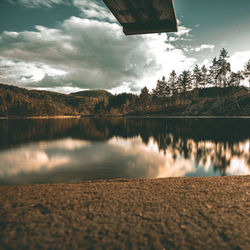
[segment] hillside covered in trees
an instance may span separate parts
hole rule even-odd
[[[179,75],[173,70],[168,79],[163,75],[162,80],[158,80],[156,86],[151,93],[145,86],[141,91],[140,95],[136,95],[131,93],[124,93],[117,95],[113,95],[107,91],[103,90],[91,90],[74,93],[68,95],[47,91],[29,90],[16,87],[9,85],[0,84],[0,116],[38,116],[71,115],[84,116],[90,115],[101,116],[149,115],[166,115],[177,116],[181,115],[217,116],[250,116],[250,89],[241,85],[243,80],[248,80],[250,86],[250,59],[246,64],[243,71],[236,72],[232,72],[230,64],[228,61],[228,52],[222,48],[218,59],[214,58],[210,67],[208,69],[204,64],[200,69],[197,64],[192,71],[186,69]]]
[[[69,95],[46,91],[33,90],[29,90],[9,85],[0,84],[0,116],[52,116],[59,115],[72,116],[79,115],[89,115],[93,114],[95,109],[95,105],[101,101],[105,103],[108,101],[107,95],[111,96],[113,95],[108,92],[103,95],[103,92],[97,91],[87,91],[86,96],[83,91],[78,93],[74,93]]]
[[[209,116],[213,115],[217,116],[230,115],[250,115],[250,95],[249,88],[242,86],[243,80],[248,80],[250,86],[250,59],[246,64],[243,71],[232,72],[230,63],[228,61],[228,52],[222,48],[218,59],[214,58],[211,65],[207,68],[204,64],[200,69],[197,64],[192,71],[186,69],[179,75],[173,70],[167,80],[164,75],[162,80],[158,80],[156,87],[150,92],[145,86],[141,91],[139,96],[125,93],[111,97],[106,104],[101,102],[97,103],[95,112],[100,114],[123,115],[140,115],[144,114],[151,115],[157,114],[168,115],[194,115]]]

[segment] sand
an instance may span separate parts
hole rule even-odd
[[[64,184],[23,185],[17,186],[0,186],[0,249],[7,249],[100,249],[150,249],[250,249],[250,223],[249,219],[250,191],[250,176],[238,176],[234,177],[188,178],[174,178],[147,180],[117,180]]]

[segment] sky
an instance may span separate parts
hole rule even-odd
[[[10,84],[31,89],[41,89],[67,93],[88,89],[105,89],[113,93],[129,92],[138,93],[142,87],[147,86],[150,90],[155,87],[157,80],[164,76],[168,77],[171,70],[181,71],[193,68],[195,64],[209,66],[213,58],[218,55],[223,47],[229,52],[231,67],[233,71],[241,70],[246,62],[250,59],[250,0],[212,0],[208,1],[192,0],[173,0],[179,25],[177,33],[169,33],[126,36],[122,33],[122,28],[101,0],[0,0],[0,83]]]

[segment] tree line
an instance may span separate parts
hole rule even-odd
[[[239,87],[241,83],[245,78],[249,78],[249,85],[250,83],[250,60],[246,63],[242,71],[235,72],[231,71],[231,66],[228,60],[229,56],[227,51],[223,48],[220,52],[219,58],[216,57],[213,59],[212,64],[207,68],[204,64],[201,68],[196,64],[192,70],[184,70],[179,76],[174,69],[167,80],[165,76],[162,77],[162,80],[158,80],[156,86],[151,92],[152,97],[161,98],[169,97],[179,93],[183,93],[191,90],[200,88],[217,87],[223,88],[232,87]],[[148,92],[145,88],[141,90],[141,94]]]
[[[166,107],[181,105],[186,105],[194,100],[204,97],[213,98],[230,96],[236,90],[238,90],[242,82],[245,78],[249,78],[249,86],[250,84],[250,59],[245,65],[243,71],[234,72],[231,70],[231,66],[228,60],[229,59],[228,52],[223,47],[218,58],[216,57],[212,60],[212,64],[207,68],[204,64],[201,68],[196,64],[192,70],[185,70],[180,74],[178,75],[175,70],[171,72],[168,79],[163,75],[162,80],[158,80],[155,87],[151,91],[146,87],[142,88],[139,95],[137,95],[130,93],[124,93],[112,96],[106,101],[98,102],[95,108],[95,112],[100,114],[107,113],[112,115],[127,114],[127,113],[132,114],[147,112],[157,112],[165,110],[166,112]]]
[[[245,65],[244,70],[236,72],[231,72],[231,66],[228,60],[228,52],[223,48],[220,52],[219,57],[213,59],[212,64],[208,67],[195,65],[192,70],[185,70],[179,75],[173,70],[167,80],[164,75],[162,80],[158,80],[154,89],[150,92],[147,87],[142,88],[140,94],[124,93],[116,95],[110,94],[103,96],[101,92],[96,91],[96,97],[91,97],[86,93],[80,92],[68,95],[45,91],[28,90],[9,85],[0,84],[0,116],[28,116],[51,115],[104,115],[111,116],[153,114],[178,115],[188,115],[192,114],[201,115],[250,115],[250,99],[249,91],[245,88],[239,88],[243,79],[248,78],[250,83],[250,59]],[[216,110],[212,110],[211,107],[216,107]],[[235,93],[239,90],[240,94]],[[223,98],[223,102],[219,101]]]

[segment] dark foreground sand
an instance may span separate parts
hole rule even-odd
[[[103,181],[69,184],[10,186],[0,186],[0,249],[39,249],[88,249],[92,248],[123,249],[151,248],[158,249],[250,249],[250,223],[249,219],[250,197],[250,176],[241,177],[191,178],[175,178],[148,180],[125,180]]]

